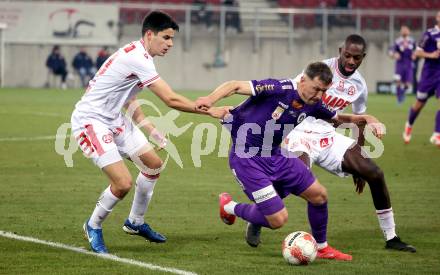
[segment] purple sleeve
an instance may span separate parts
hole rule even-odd
[[[284,93],[284,88],[280,80],[274,79],[265,79],[263,80],[252,80],[251,82],[252,90],[252,95],[255,97],[261,97],[279,95],[283,93]]]
[[[329,120],[335,117],[336,116],[336,112],[335,111],[331,111],[325,107],[322,103],[323,102],[319,102],[316,106],[313,111],[310,115],[313,116],[318,119]]]
[[[393,49],[394,54],[396,52],[400,52],[400,48],[398,42],[397,44],[397,40],[394,44]]]
[[[418,47],[423,48],[421,49],[426,50],[428,43],[428,42],[430,38],[430,34],[427,30],[423,35],[422,39],[419,42]]]

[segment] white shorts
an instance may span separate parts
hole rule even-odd
[[[307,153],[310,159],[310,166],[314,163],[326,170],[341,177],[344,177],[350,175],[342,171],[342,163],[345,152],[355,144],[355,140],[336,132],[335,128],[330,124],[322,120],[311,117],[308,117],[291,131],[286,138],[286,149],[298,155],[301,153]]]
[[[85,156],[92,159],[95,164],[100,168],[102,168],[110,164],[120,161],[124,158],[134,156],[140,149],[149,144],[149,141],[138,127],[134,125],[132,121],[123,115],[117,121],[117,123],[105,123],[101,120],[94,118],[82,115],[78,112],[73,112],[71,120],[72,132]]]

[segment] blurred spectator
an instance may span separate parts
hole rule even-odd
[[[110,55],[109,51],[107,46],[105,46],[101,48],[101,49],[98,53],[96,60],[96,69],[99,70],[99,69],[102,65],[108,58]]]
[[[336,8],[345,9],[351,8],[350,0],[337,0],[336,3]]]
[[[46,61],[46,65],[49,70],[49,73],[51,73],[56,76],[61,76],[61,87],[64,91],[67,87],[66,82],[66,78],[68,73],[66,67],[66,63],[64,58],[61,54],[59,45],[55,45],[52,50]],[[46,83],[46,87],[50,86],[49,82],[49,78]]]
[[[333,15],[329,16],[329,23],[330,27],[333,25],[338,27],[343,26],[352,26],[354,25],[354,21],[352,17],[347,15]],[[336,9],[351,9],[351,5],[350,0],[337,0],[335,6]]]
[[[81,80],[82,87],[86,87],[88,82],[91,78],[93,78],[95,71],[91,57],[87,54],[86,50],[82,47],[79,52],[75,56],[72,62],[73,67],[79,75]]]
[[[238,33],[242,33],[243,32],[241,22],[240,16],[239,12],[234,11],[232,12],[226,12],[226,27],[232,27],[236,29]],[[222,4],[226,7],[235,7],[235,8],[239,7],[239,5],[237,1],[235,0],[224,0]]]
[[[206,0],[194,0],[192,5],[198,9],[192,13],[192,21],[195,23],[205,23],[208,30],[212,30],[212,18],[213,12],[208,7],[209,5]]]

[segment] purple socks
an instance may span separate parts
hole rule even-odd
[[[326,242],[327,238],[326,237],[327,229],[328,215],[328,211],[327,202],[321,205],[314,205],[309,202],[308,203],[308,214],[309,222],[311,226],[313,236],[317,242],[318,243],[322,243]]]
[[[419,113],[419,112],[414,111],[412,107],[411,107],[409,112],[408,121],[409,125],[411,125],[411,127],[414,123],[414,122],[416,119]]]
[[[264,215],[260,212],[256,204],[250,204],[238,203],[235,207],[234,211],[236,215],[237,216],[253,224],[258,225],[265,227],[270,228],[269,224],[266,219]]]

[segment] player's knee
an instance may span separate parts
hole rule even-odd
[[[131,177],[120,177],[114,182],[114,186],[116,190],[119,194],[123,196],[130,191],[130,190],[132,186],[132,181]]]
[[[268,221],[271,228],[272,229],[276,229],[280,228],[285,224],[286,224],[288,220],[288,216],[287,211],[285,214],[281,214],[275,217],[269,221]]]
[[[156,158],[154,159],[148,164],[148,168],[156,170],[156,169],[160,169],[162,167],[163,163],[163,162],[160,158]]]
[[[325,191],[315,198],[313,202],[311,202],[315,205],[321,205],[326,203],[327,201],[327,192],[325,189]]]
[[[321,205],[327,202],[327,191],[325,187],[321,185],[320,187],[314,195],[308,201],[314,205]]]

